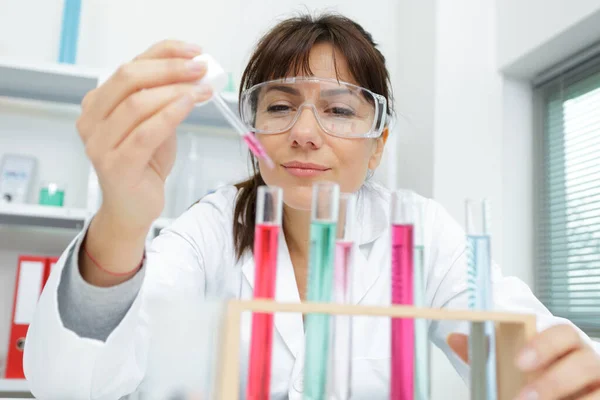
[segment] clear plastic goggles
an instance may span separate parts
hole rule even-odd
[[[242,120],[252,132],[264,134],[277,134],[290,130],[305,109],[311,110],[322,129],[330,135],[347,138],[376,138],[380,136],[385,126],[386,108],[386,101],[385,97],[358,86],[332,79],[308,77],[293,77],[260,83],[242,92],[240,109]]]

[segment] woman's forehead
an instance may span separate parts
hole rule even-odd
[[[334,48],[330,43],[320,43],[313,46],[310,52],[308,60],[308,65],[304,65],[303,60],[299,60],[300,64],[295,64],[285,76],[273,77],[271,79],[287,78],[296,76],[322,78],[338,80],[360,86],[350,71],[346,58],[339,50]]]

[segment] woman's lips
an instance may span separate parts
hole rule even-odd
[[[330,168],[317,164],[311,163],[294,162],[286,163],[281,165],[291,174],[298,177],[314,177],[322,174],[330,169]]]

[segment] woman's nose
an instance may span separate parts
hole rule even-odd
[[[292,141],[292,145],[304,148],[308,148],[317,149],[321,147],[323,143],[323,137],[324,133],[321,128],[316,118],[314,107],[308,106],[301,109],[298,118],[290,130],[289,136],[289,140]]]

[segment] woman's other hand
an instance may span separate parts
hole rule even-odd
[[[529,382],[517,397],[518,400],[600,400],[600,356],[581,336],[573,326],[565,324],[560,324],[549,328],[537,334],[522,350],[515,361],[515,367],[536,377],[533,381]],[[451,334],[448,338],[448,343],[450,347],[463,361],[468,362],[468,336],[461,334]]]

